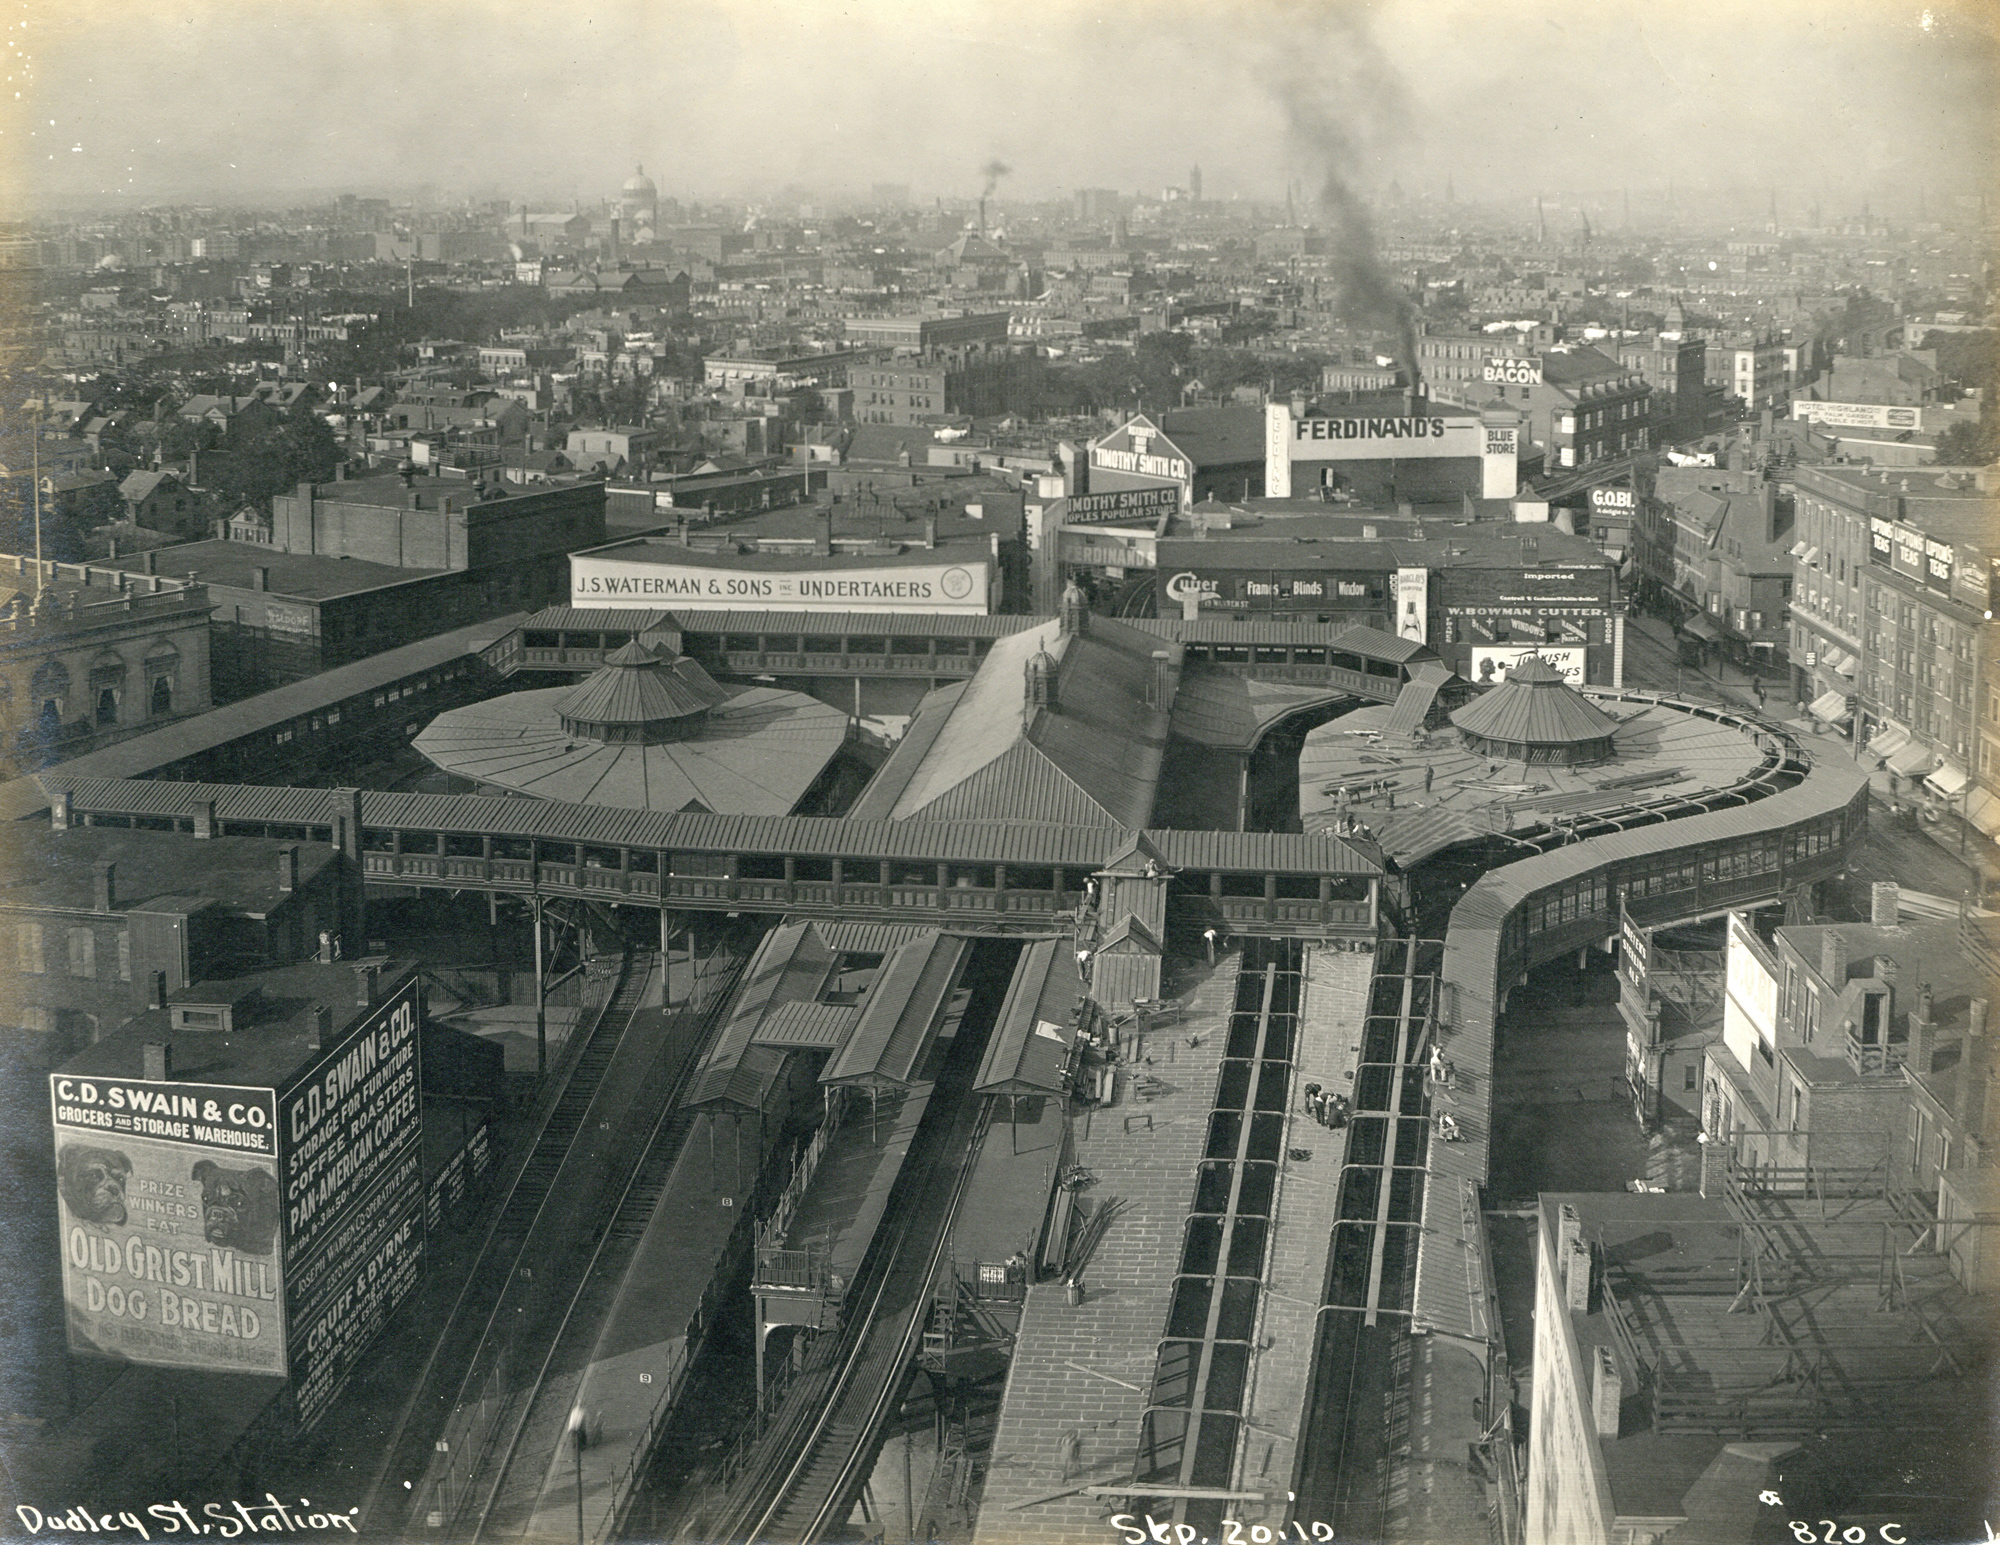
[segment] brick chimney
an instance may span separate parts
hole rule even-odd
[[[1900,906],[1900,890],[1897,881],[1873,881],[1870,896],[1870,924],[1883,929],[1898,926]]]
[[[1594,1429],[1598,1437],[1615,1438],[1619,1435],[1622,1382],[1615,1357],[1609,1348],[1599,1346],[1594,1349],[1591,1399]]]
[[[116,866],[114,862],[105,861],[95,864],[94,904],[96,912],[107,913],[116,909],[116,891],[115,882]]]
[[[163,1010],[167,1007],[168,990],[167,985],[167,973],[163,970],[156,970],[150,973],[149,990],[149,1008]]]
[[[299,877],[299,845],[289,844],[280,850],[278,857],[279,888],[283,892],[291,892],[297,890]]]
[[[316,1004],[313,1009],[316,1043],[321,1050],[329,1050],[336,1040],[333,1010],[325,1004]]]
[[[172,1079],[172,1046],[167,1042],[147,1042],[142,1046],[143,1066],[143,1077],[149,1081],[166,1081]]]
[[[1821,945],[1820,973],[1837,991],[1847,980],[1848,954],[1847,940],[1836,927],[1829,926],[1822,932]]]
[[[375,1003],[378,989],[378,971],[374,965],[356,967],[353,974],[355,983],[356,1005],[364,1008],[369,1007]]]
[[[1564,1261],[1565,1279],[1565,1301],[1568,1308],[1580,1313],[1589,1313],[1591,1293],[1592,1257],[1589,1245],[1579,1237],[1570,1242]]]
[[[214,799],[199,802],[195,810],[193,818],[193,836],[198,839],[213,839],[216,835],[216,807]]]
[[[51,828],[59,831],[72,829],[75,824],[74,799],[73,791],[65,789],[57,797],[51,809]]]

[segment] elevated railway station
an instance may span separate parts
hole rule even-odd
[[[1324,1520],[1342,1536],[1410,1524],[1396,1501],[1409,1474],[1375,1413],[1413,1357],[1463,1353],[1498,1403],[1506,1355],[1484,1261],[1481,1189],[1490,1163],[1493,1029],[1508,993],[1535,966],[1606,943],[1626,918],[1642,925],[1798,898],[1840,870],[1866,823],[1866,788],[1845,766],[1750,716],[1620,688],[1557,692],[1529,662],[1514,683],[1475,689],[1420,644],[1287,622],[587,612],[560,607],[324,687],[339,694],[339,723],[303,696],[243,710],[205,742],[177,725],[160,757],[134,741],[0,788],[8,816],[54,826],[325,844],[339,851],[375,897],[483,895],[617,919],[627,948],[656,930],[664,962],[679,918],[737,919],[740,956],[642,1069],[650,1112],[579,1285],[559,1306],[544,1287],[511,1282],[483,1324],[517,1299],[549,1329],[533,1370],[489,1341],[407,1411],[371,1501],[374,1518],[474,1537],[651,1537],[663,1520],[732,1537],[822,1539],[867,1495],[873,1463],[911,1381],[923,1369],[938,1395],[940,1434],[927,1483],[905,1501],[914,1526],[953,1519],[989,1545],[1103,1538],[1114,1517],[1150,1517],[1218,1537],[1226,1518],[1274,1529]],[[599,803],[235,781],[234,769],[271,767],[272,737],[604,670],[620,651],[676,651],[731,680],[768,676],[825,700],[883,676],[922,684],[906,731],[846,816],[623,808]],[[653,1466],[723,1315],[748,1313],[748,1426],[681,1481]],[[1298,830],[1244,829],[1248,781],[1278,726],[1310,724],[1296,768]],[[1240,780],[1212,804],[1239,830],[1161,820],[1195,765]],[[1004,1366],[985,1459],[945,1430],[966,1388]],[[581,1029],[555,1083],[609,1055],[640,1004]],[[587,1447],[566,1446],[567,1412],[595,1413]],[[566,1148],[538,1176],[586,1161],[589,1143]]]

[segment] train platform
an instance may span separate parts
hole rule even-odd
[[[1081,1294],[1059,1280],[1028,1288],[975,1529],[975,1545],[1102,1543],[1127,1496],[1159,1489],[1134,1482],[1141,1433],[1174,1294],[1190,1200],[1209,1142],[1209,1124],[1236,1002],[1239,956],[1228,953],[1179,990],[1189,1006],[1181,1021],[1130,1042],[1131,1093],[1123,1078],[1114,1104],[1087,1109],[1074,1122],[1075,1159],[1089,1183],[1078,1201],[1086,1240],[1101,1225],[1087,1256],[1070,1267]],[[1308,1081],[1338,1091],[1357,1056],[1373,956],[1312,951],[1303,1001],[1259,1313],[1250,1351],[1234,1472],[1244,1496],[1229,1508],[1232,1517],[1273,1522],[1285,1516],[1337,1195],[1346,1131],[1322,1128],[1304,1108],[1300,1093]]]
[[[871,1101],[854,1099],[834,1132],[782,1236],[780,1249],[809,1251],[841,1285],[852,1283],[878,1228],[932,1094],[932,1084],[922,1082]]]
[[[1062,1097],[1040,1096],[994,1100],[987,1117],[979,1160],[969,1180],[953,1231],[952,1258],[962,1271],[983,1263],[1003,1263],[1015,1253],[1034,1259],[1047,1208],[1067,1152],[1069,1115]]]
[[[586,1364],[569,1374],[571,1408],[585,1414],[585,1442],[559,1441],[549,1450],[535,1501],[522,1533],[530,1540],[608,1537],[683,1386],[708,1316],[718,1267],[732,1242],[752,1177],[730,1115],[705,1111],[696,1116],[664,1192],[625,1271]]]

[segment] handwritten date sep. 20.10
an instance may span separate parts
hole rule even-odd
[[[1333,1525],[1319,1520],[1293,1520],[1286,1524],[1244,1523],[1234,1519],[1223,1518],[1220,1537],[1207,1537],[1190,1524],[1156,1519],[1150,1514],[1137,1516],[1120,1513],[1109,1518],[1110,1525],[1121,1532],[1123,1545],[1279,1545],[1283,1542],[1301,1542],[1305,1545],[1328,1545],[1336,1538]]]

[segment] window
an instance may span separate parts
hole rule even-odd
[[[25,922],[18,925],[17,935],[18,967],[23,973],[42,974],[45,968],[44,961],[43,925],[39,923]]]
[[[84,926],[68,928],[68,963],[69,975],[77,977],[94,978],[96,974],[95,961],[95,938],[93,929]]]
[[[1698,1079],[1698,1067],[1692,1063],[1687,1063],[1683,1069],[1683,1092],[1693,1092],[1697,1089]]]
[[[127,982],[131,981],[131,942],[129,933],[122,931],[116,936],[117,952],[117,964],[118,980]]]

